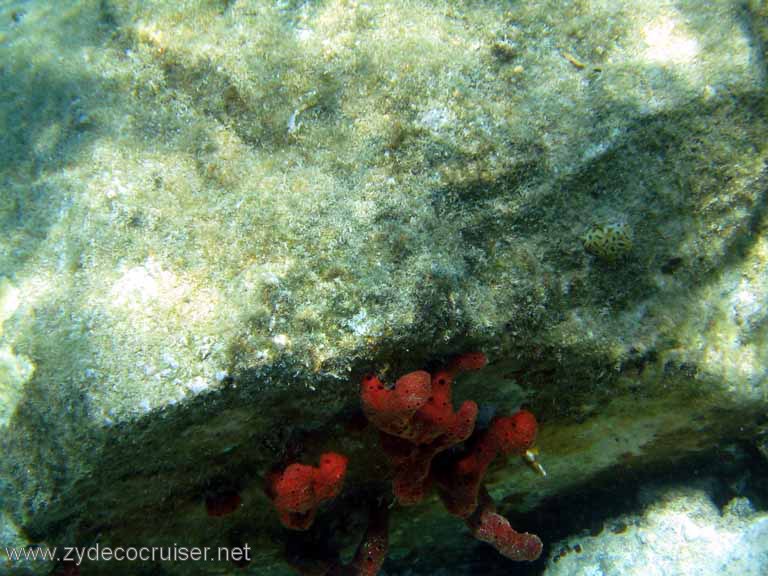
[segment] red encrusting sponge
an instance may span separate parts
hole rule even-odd
[[[282,471],[271,475],[268,480],[267,491],[275,506],[285,527],[296,530],[307,530],[313,522],[317,509],[322,502],[335,498],[341,490],[347,468],[347,458],[340,454],[329,452],[321,455],[319,466],[315,467],[298,463],[291,464]]]
[[[346,571],[340,571],[345,576],[349,574],[353,576],[377,576],[388,552],[388,507],[383,503],[373,503],[370,508],[370,512],[367,529],[358,547],[354,558],[350,566],[346,567]]]
[[[383,450],[393,468],[393,492],[398,503],[405,505],[421,502],[434,482],[442,500],[449,512],[462,518],[475,538],[488,543],[509,559],[519,561],[535,561],[542,553],[542,542],[536,535],[514,531],[507,519],[497,513],[495,506],[483,483],[488,467],[497,456],[520,455],[541,474],[546,475],[530,450],[537,436],[537,421],[532,413],[522,409],[511,416],[495,418],[487,429],[473,436],[479,408],[474,401],[466,401],[454,412],[452,397],[452,383],[459,373],[483,368],[488,361],[482,352],[460,355],[433,374],[423,371],[411,372],[398,379],[393,386],[386,386],[375,374],[365,376],[360,385],[361,404],[368,421],[378,429]],[[347,457],[336,453],[324,453],[317,467],[295,462],[269,477],[267,491],[280,515],[281,522],[289,529],[306,530],[313,523],[319,504],[340,494],[347,468]],[[379,499],[372,501],[367,530],[352,561],[344,565],[336,556],[311,566],[295,566],[304,574],[331,576],[375,576],[383,564],[388,548],[388,509]],[[468,446],[453,453],[439,454],[466,441]]]
[[[374,375],[368,375],[363,379],[361,387],[361,398],[364,411],[369,421],[381,431],[402,438],[412,438],[417,432],[413,426],[413,418],[415,413],[428,402],[431,391],[430,376],[426,371],[416,371],[405,375],[396,381],[394,388],[388,388]]]
[[[508,520],[496,512],[495,506],[488,492],[483,488],[480,495],[480,504],[475,512],[466,522],[475,538],[488,543],[495,547],[499,553],[512,560],[519,561],[534,561],[540,556],[543,546],[538,536],[528,533],[519,533],[512,528]]]
[[[486,365],[486,357],[481,353],[473,353],[460,356],[432,375],[424,371],[411,372],[400,378],[392,388],[388,388],[374,375],[365,376],[361,384],[361,399],[364,411],[370,422],[380,430],[382,446],[394,469],[393,490],[399,503],[405,505],[418,503],[423,499],[430,483],[429,474],[432,461],[437,454],[467,439],[473,431],[478,411],[477,403],[470,401],[464,402],[457,412],[453,410],[451,389],[453,380],[460,372],[479,369]]]
[[[522,455],[534,444],[537,431],[537,423],[533,414],[525,410],[520,410],[511,416],[494,419],[488,429],[478,437],[465,455],[437,471],[436,478],[442,500],[449,512],[463,518],[470,516],[478,507],[478,498],[482,480],[489,465],[499,454],[506,456],[513,454]]]

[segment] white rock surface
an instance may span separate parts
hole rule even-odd
[[[760,576],[768,574],[768,514],[755,512],[746,498],[735,498],[725,506],[722,516],[705,490],[689,487],[660,490],[654,500],[640,516],[623,518],[619,523],[629,527],[619,533],[609,529],[596,536],[574,537],[554,545],[545,572],[546,576],[716,576]]]

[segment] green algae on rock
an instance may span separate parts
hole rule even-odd
[[[63,0],[55,4],[32,0],[0,6],[0,268],[18,290],[21,304],[4,323],[1,346],[13,374],[14,407],[3,412],[0,494],[7,515],[31,537],[70,542],[212,542],[241,533],[259,543],[259,569],[278,572],[283,569],[259,475],[285,452],[345,448],[353,487],[381,474],[365,434],[349,435],[342,421],[355,404],[356,374],[374,367],[399,375],[462,350],[483,349],[492,361],[484,374],[457,383],[456,396],[476,398],[488,410],[512,410],[525,400],[541,419],[548,483],[504,474],[490,488],[496,498],[518,493],[525,507],[616,465],[623,452],[643,453],[648,461],[704,447],[750,426],[768,394],[764,300],[768,290],[765,222],[766,186],[765,10],[759,2],[542,0],[514,4],[410,1],[326,2]],[[631,255],[610,270],[593,264],[581,237],[598,218],[619,214],[633,227]],[[428,504],[417,521],[393,518],[393,552],[454,541],[456,530],[442,527]],[[235,482],[244,506],[213,525],[200,505],[208,487]]]

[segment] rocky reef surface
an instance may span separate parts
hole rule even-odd
[[[411,370],[432,370],[460,352],[483,351],[489,365],[456,380],[454,398],[478,402],[480,426],[523,405],[539,419],[538,448],[546,480],[516,461],[490,469],[487,486],[502,513],[526,515],[561,494],[604,481],[621,470],[644,470],[735,442],[767,455],[768,279],[768,99],[766,95],[767,7],[759,0],[457,2],[192,0],[9,0],[0,5],[0,542],[14,546],[239,546],[247,542],[254,554],[241,573],[290,574],[286,561],[315,544],[334,548],[349,559],[365,526],[365,501],[389,492],[390,472],[373,430],[360,424],[359,381],[372,371],[390,383]],[[319,511],[316,529],[299,537],[283,529],[264,489],[271,467],[287,460],[310,462],[332,450],[350,458],[343,492]],[[443,551],[474,543],[462,522],[447,516],[434,497],[413,507],[393,507],[390,522],[390,569],[428,549],[430,561],[408,567],[412,574],[436,572]],[[94,563],[81,565],[82,574],[218,574],[236,570],[233,562]],[[74,570],[52,562],[15,562],[0,553],[0,573],[21,574]],[[546,541],[541,571],[558,550]]]
[[[546,572],[547,576],[602,574],[643,574],[760,575],[768,571],[768,551],[765,542],[768,537],[768,514],[756,512],[747,498],[737,497],[728,502],[721,513],[710,497],[708,486],[700,480],[698,489],[683,487],[649,490],[640,495],[640,499],[645,500],[646,508],[642,514],[617,519],[613,529],[604,531],[599,536],[588,536],[561,543],[560,553],[553,555]]]

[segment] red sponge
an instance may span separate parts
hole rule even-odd
[[[479,540],[490,543],[504,556],[514,561],[534,561],[540,556],[542,549],[542,543],[538,536],[528,533],[519,533],[512,528],[508,520],[496,512],[495,505],[485,489],[482,489],[480,497],[480,504],[477,511],[467,520],[467,524],[475,537]]]
[[[373,503],[371,506],[367,530],[357,550],[354,558],[347,572],[359,576],[377,576],[386,557],[388,549],[388,507],[383,503]]]
[[[281,472],[273,474],[269,479],[267,491],[280,515],[281,522],[288,528],[296,530],[307,530],[314,520],[317,509],[322,502],[336,497],[341,490],[347,467],[347,457],[333,452],[321,455],[319,467],[314,467],[298,463],[291,464]]]
[[[405,505],[421,501],[429,487],[429,474],[432,461],[437,454],[467,439],[473,431],[478,411],[478,405],[472,401],[465,401],[458,411],[454,411],[452,400],[452,383],[457,374],[464,371],[481,369],[487,362],[483,353],[469,353],[458,357],[432,375],[423,371],[412,372],[400,378],[392,388],[388,388],[374,375],[365,376],[361,384],[361,399],[364,411],[370,422],[380,430],[382,445],[394,468],[393,489],[398,502]]]
[[[495,444],[497,451],[506,456],[511,454],[520,455],[524,453],[534,444],[537,433],[537,422],[535,416],[530,412],[526,410],[520,410],[511,416],[496,419],[491,425],[492,431],[492,439]]]
[[[441,497],[448,511],[465,519],[476,510],[478,505],[478,494],[482,480],[489,465],[499,455],[522,454],[534,444],[537,430],[536,420],[532,413],[522,410],[510,416],[494,419],[487,431],[480,435],[467,454],[440,470],[436,475]]]
[[[534,561],[540,556],[543,546],[539,537],[529,533],[520,533],[514,530],[507,519],[495,512],[484,512],[481,516],[477,528],[473,533],[477,539],[490,543],[504,556],[512,560],[519,561],[523,560]]]
[[[417,371],[405,375],[399,379],[391,389],[384,386],[377,376],[369,375],[364,378],[361,385],[361,397],[363,409],[369,421],[381,431],[402,438],[411,438],[417,433],[412,424],[413,416],[430,398],[431,389],[429,372]]]
[[[345,456],[337,453],[330,452],[321,455],[319,467],[315,472],[313,485],[315,490],[315,495],[318,500],[323,501],[335,498],[341,490],[346,472],[348,460]]]

